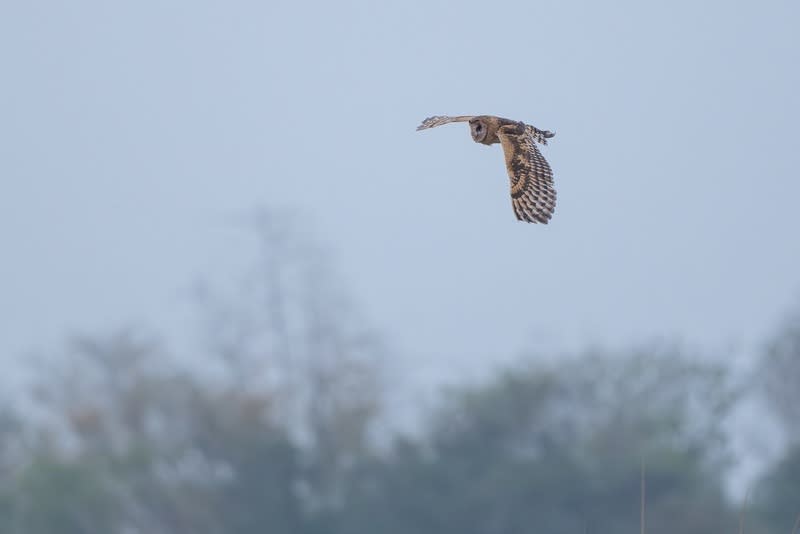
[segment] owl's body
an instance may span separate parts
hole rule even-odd
[[[479,116],[436,116],[425,119],[416,130],[422,130],[453,122],[469,122],[472,137],[475,142],[487,145],[500,143],[503,148],[507,170],[511,183],[512,206],[517,219],[528,222],[547,224],[554,212],[556,200],[556,193],[553,185],[552,170],[538,149],[536,143],[547,144],[547,139],[555,136],[552,132],[544,131],[521,122],[489,115]]]

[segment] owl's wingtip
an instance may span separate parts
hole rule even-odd
[[[417,126],[416,131],[420,131],[421,130],[430,128],[431,125],[434,120],[438,118],[437,116],[431,116],[426,118]]]

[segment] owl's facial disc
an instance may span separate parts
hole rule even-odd
[[[485,138],[486,134],[486,128],[482,121],[476,121],[470,121],[471,133],[474,141],[481,142]]]

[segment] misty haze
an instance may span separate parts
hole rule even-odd
[[[7,3],[0,7],[0,366],[0,534],[187,534],[248,533],[337,534],[702,533],[789,534],[800,516],[800,134],[800,5],[793,2],[463,2],[159,2],[84,2]],[[514,200],[501,142],[482,147],[483,134],[462,123],[417,133],[426,116],[483,114],[510,117],[535,127],[547,144],[538,145],[558,194],[554,214],[549,195],[536,214]]]

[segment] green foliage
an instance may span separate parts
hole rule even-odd
[[[178,366],[158,340],[127,331],[104,338],[78,338],[42,369],[32,396],[47,415],[43,420],[3,411],[0,420],[0,532],[12,534],[76,534],[142,532],[150,534],[405,534],[638,533],[642,463],[646,466],[648,534],[733,532],[738,518],[722,492],[730,459],[724,423],[737,399],[724,370],[679,347],[654,345],[613,353],[594,351],[541,364],[539,358],[494,375],[484,383],[451,389],[417,434],[382,436],[389,449],[378,449],[370,438],[378,428],[388,431],[382,396],[386,384],[376,357],[382,349],[368,328],[350,314],[347,300],[299,233],[287,234],[274,219],[259,222],[265,260],[243,285],[236,303],[214,301],[207,320],[208,352],[197,354],[189,366]],[[761,482],[756,507],[764,523],[783,533],[800,505],[800,450],[795,447]],[[794,399],[784,413],[788,428],[800,400],[797,396],[800,331],[791,320],[767,350],[764,369],[776,406]]]
[[[391,457],[375,463],[363,473],[353,496],[354,504],[344,531],[370,533],[377,523],[387,533],[417,532],[510,533],[534,530],[551,533],[592,531],[605,532],[636,532],[639,524],[640,461],[646,461],[650,515],[660,521],[651,524],[648,532],[723,532],[734,522],[724,501],[720,468],[720,421],[730,404],[730,396],[718,368],[693,364],[676,351],[654,351],[617,358],[594,354],[555,366],[515,369],[482,386],[460,389],[433,419],[424,440],[400,443]],[[675,513],[680,509],[714,512],[705,515]],[[696,420],[708,421],[711,426],[700,430],[693,425]]]
[[[722,424],[733,400],[724,372],[712,365],[700,365],[676,347],[651,347],[619,355],[588,353],[547,365],[521,365],[498,374],[483,384],[452,389],[419,435],[396,439],[389,453],[377,454],[368,440],[364,421],[353,425],[354,410],[314,409],[313,425],[298,427],[280,411],[288,404],[277,402],[269,389],[243,388],[238,381],[211,384],[189,374],[155,371],[143,346],[161,355],[150,343],[126,335],[79,345],[93,357],[72,359],[73,370],[84,368],[67,382],[49,384],[50,406],[77,444],[69,460],[57,460],[58,440],[50,439],[32,443],[35,454],[0,504],[0,517],[15,532],[115,532],[128,527],[139,531],[201,534],[275,532],[299,534],[422,533],[513,533],[536,529],[549,533],[637,531],[641,460],[647,467],[649,532],[723,532],[736,523],[722,493],[726,453]],[[326,392],[326,402],[347,398],[347,389]],[[92,386],[75,388],[78,377],[94,376]],[[115,375],[125,358],[125,381]],[[293,434],[299,427],[315,433]]]
[[[99,466],[88,462],[70,462],[42,457],[35,459],[21,474],[17,482],[13,496],[7,504],[9,526],[15,531],[30,534],[104,534],[113,531],[118,517],[119,505],[113,494],[113,488]]]
[[[163,353],[151,341],[125,335],[75,345],[90,358],[72,357],[70,380],[50,379],[48,405],[78,445],[70,461],[56,459],[53,438],[33,444],[41,451],[19,475],[11,499],[0,500],[0,517],[24,532],[112,532],[131,527],[140,531],[201,534],[275,532],[319,534],[402,533],[514,533],[534,529],[551,533],[637,531],[641,461],[647,466],[649,532],[723,532],[736,523],[722,492],[727,457],[722,424],[734,400],[724,372],[715,366],[699,363],[676,347],[649,347],[617,355],[593,352],[547,364],[523,364],[499,374],[483,384],[452,389],[417,437],[397,438],[389,454],[376,454],[365,431],[378,403],[349,401],[350,387],[339,390],[330,385],[352,383],[344,377],[330,383],[311,409],[308,424],[298,426],[287,416],[285,396],[235,380],[212,385],[190,374],[159,371],[148,354]],[[364,372],[363,368],[343,366],[338,372]],[[75,386],[86,377],[93,377],[91,385]],[[364,413],[351,407],[370,406]],[[124,364],[125,378],[116,376]]]
[[[772,414],[776,415],[789,445],[775,464],[771,466],[758,482],[754,502],[761,523],[771,532],[788,533],[800,513],[800,428],[797,423],[800,419],[800,334],[800,305],[790,312],[767,343],[759,364],[760,391],[768,402]]]
[[[787,451],[783,456],[764,476],[760,481],[755,494],[755,500],[756,508],[765,524],[774,532],[789,532],[792,524],[800,514],[800,444]]]
[[[798,306],[785,319],[767,344],[760,365],[763,391],[773,410],[782,420],[784,429],[791,439],[800,442],[800,428],[797,423],[800,419],[800,355],[800,306]]]

